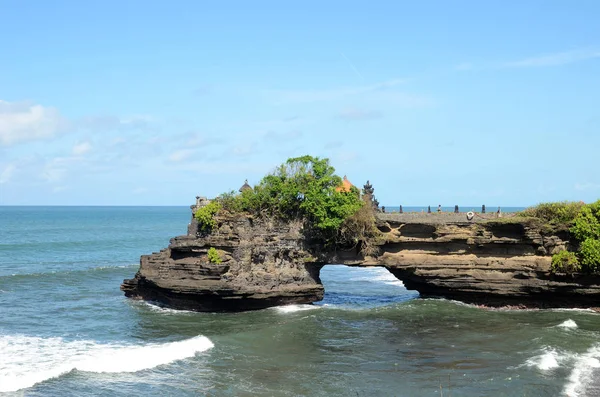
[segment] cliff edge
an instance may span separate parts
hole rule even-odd
[[[199,231],[197,222],[193,216],[186,235],[173,238],[167,248],[157,253],[142,256],[139,270],[133,279],[124,280],[121,288],[128,297],[155,301],[175,308],[202,311],[233,311],[250,310],[288,304],[311,303],[322,299],[324,292],[319,276],[320,269],[326,264],[343,264],[353,266],[383,266],[403,282],[408,289],[417,290],[423,296],[434,296],[493,306],[514,305],[522,307],[600,307],[600,280],[599,276],[555,274],[550,271],[551,255],[569,246],[568,233],[549,231],[525,219],[478,219],[469,221],[463,216],[436,214],[417,216],[409,214],[377,214],[377,227],[383,236],[377,242],[379,254],[364,258],[356,248],[329,250],[307,237],[301,222],[281,222],[239,215],[218,215],[216,228],[209,235]]]

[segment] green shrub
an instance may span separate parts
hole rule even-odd
[[[580,261],[583,270],[590,273],[600,271],[600,240],[591,238],[588,238],[581,243],[579,251]]]
[[[310,228],[319,231],[325,240],[331,240],[335,237],[343,222],[361,208],[363,204],[358,189],[352,188],[350,192],[338,191],[338,187],[342,185],[342,179],[334,173],[335,169],[329,164],[329,160],[310,156],[303,156],[289,159],[269,174],[264,177],[258,185],[239,194],[231,192],[220,196],[218,200],[225,210],[232,212],[245,212],[261,216],[270,216],[285,220],[304,220]]]
[[[571,273],[579,272],[581,270],[581,266],[577,257],[575,253],[564,250],[552,256],[551,268],[552,272]]]
[[[518,213],[517,215],[523,217],[530,217],[537,218],[543,221],[544,223],[557,226],[568,226],[573,223],[585,204],[580,202],[574,202],[562,201],[564,202],[542,203],[532,207],[530,207]]]
[[[576,218],[573,226],[570,230],[578,241],[584,241],[589,238],[596,239],[600,239],[600,201],[584,206]]]
[[[201,231],[209,233],[216,227],[216,221],[214,217],[218,212],[221,208],[221,204],[217,201],[212,201],[208,204],[198,209],[195,214],[195,217],[198,222],[199,228]]]
[[[217,250],[213,247],[212,247],[208,250],[207,254],[209,262],[215,264],[219,264],[223,261],[222,260]]]

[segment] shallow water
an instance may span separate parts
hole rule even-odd
[[[47,396],[64,395],[93,396],[157,395],[198,396],[332,396],[595,396],[600,395],[600,314],[573,310],[533,311],[486,310],[446,300],[418,299],[418,294],[408,290],[384,269],[325,266],[321,274],[327,294],[319,304],[282,307],[236,314],[213,314],[176,311],[124,298],[118,288],[123,279],[134,276],[140,255],[164,248],[171,237],[184,233],[189,219],[189,208],[97,207],[0,207],[0,394],[5,395]]]

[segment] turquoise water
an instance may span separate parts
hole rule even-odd
[[[284,307],[237,314],[212,314],[175,311],[124,298],[118,288],[123,279],[134,276],[140,255],[164,248],[172,236],[185,233],[189,217],[189,207],[0,207],[0,395],[47,396],[127,396],[132,395],[167,396],[534,396],[600,396],[600,315],[587,311],[490,311],[446,300],[421,300],[382,268],[359,269],[327,265],[321,272],[327,295],[320,304]]]

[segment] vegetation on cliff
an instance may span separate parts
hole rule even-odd
[[[216,227],[216,223],[215,216],[221,208],[221,204],[217,201],[212,201],[207,205],[200,208],[196,211],[194,216],[198,222],[198,227],[202,232],[209,233]]]
[[[524,210],[518,215],[539,219],[545,225],[554,229],[569,231],[572,238],[573,252],[564,251],[554,255],[552,259],[552,271],[570,273],[576,272],[595,273],[600,272],[600,200],[590,204],[585,204],[581,202],[570,202],[544,203]]]
[[[210,263],[217,264],[223,263],[222,262],[222,260],[216,248],[212,247],[211,246],[207,252],[207,257]]]
[[[372,253],[373,245],[366,242],[377,234],[372,204],[367,205],[368,198],[361,198],[360,192],[354,185],[349,189],[340,189],[342,178],[335,174],[335,169],[330,164],[328,159],[309,156],[303,156],[289,159],[261,180],[256,186],[238,193],[232,192],[223,194],[206,206],[197,211],[196,217],[203,231],[208,231],[214,227],[214,215],[221,211],[231,213],[245,213],[260,217],[278,219],[284,221],[299,220],[304,223],[306,231],[310,233],[311,237],[323,240],[327,244],[341,245],[360,244],[365,254]]]

